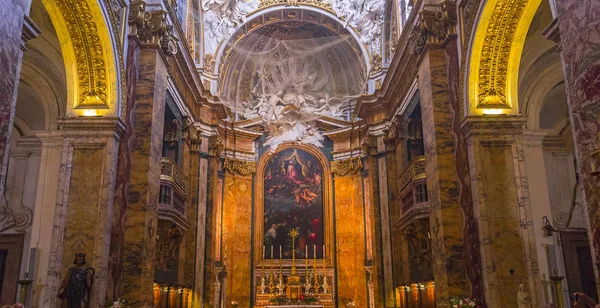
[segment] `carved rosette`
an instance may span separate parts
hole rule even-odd
[[[256,167],[256,163],[253,162],[234,159],[229,158],[225,158],[223,165],[223,169],[230,174],[233,175],[248,177],[255,173],[257,169]]]
[[[202,142],[202,132],[200,128],[193,125],[193,121],[188,118],[186,121],[187,123],[186,127],[183,128],[182,133],[182,137],[188,144],[190,148],[190,151],[195,152],[200,152],[200,146]]]
[[[354,158],[343,160],[339,161],[335,161],[331,163],[331,170],[333,174],[337,177],[356,175],[360,173],[362,169],[363,165],[362,164],[362,160],[358,157]]]
[[[136,36],[143,45],[153,45],[161,48],[166,55],[173,55],[177,53],[177,39],[174,34],[174,29],[172,25],[167,24],[167,16],[168,12],[163,10],[146,11],[146,4],[145,0],[133,0],[131,3],[128,19],[130,26],[130,34]]]

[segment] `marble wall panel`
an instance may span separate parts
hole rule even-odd
[[[377,159],[379,191],[380,220],[381,228],[381,241],[383,276],[383,284],[385,292],[384,298],[386,306],[393,306],[394,302],[393,270],[392,251],[390,209],[390,205],[388,179],[388,166],[386,157],[381,157]]]
[[[251,262],[252,258],[251,251],[252,238],[251,234],[252,228],[252,177],[238,177],[227,174],[224,183],[223,214],[223,250],[224,262],[227,268],[226,297],[226,303],[236,300],[241,307],[249,307],[251,300],[251,285],[253,281],[251,274]]]
[[[157,230],[157,210],[160,182],[163,130],[167,82],[167,68],[159,51],[153,48],[144,48],[140,50],[138,68],[137,85],[135,89],[135,104],[134,111],[135,123],[133,133],[135,137],[132,143],[131,166],[129,189],[127,193],[128,204],[124,222],[125,253],[123,261],[123,273],[121,278],[122,298],[135,306],[152,306],[153,300],[153,287],[155,271],[156,240]]]
[[[339,299],[338,305],[343,306],[345,302],[351,300],[355,302],[357,307],[367,307],[367,284],[364,257],[365,246],[364,227],[364,216],[362,184],[362,178],[359,176],[350,176],[348,177],[337,177],[334,179],[335,201],[336,241],[337,265],[337,294]]]
[[[498,142],[481,144],[477,139],[471,149],[471,162],[475,165],[471,168],[474,172],[472,177],[477,183],[477,189],[473,191],[478,195],[475,202],[477,214],[480,218],[480,232],[482,247],[482,253],[483,275],[485,287],[486,301],[489,307],[517,307],[516,295],[521,283],[528,285],[528,272],[526,266],[525,248],[523,244],[520,222],[520,209],[518,205],[517,187],[515,183],[515,169],[513,159],[514,144]]]
[[[600,148],[600,82],[598,76],[600,76],[600,53],[598,53],[598,43],[600,39],[600,24],[596,21],[600,20],[600,2],[595,0],[555,0],[556,4],[560,33],[561,56],[562,60],[569,105],[578,172],[584,188],[585,202],[589,219],[590,240],[592,245],[597,287],[600,293],[600,181],[598,177],[591,175],[592,166],[600,167],[600,154],[592,157],[592,153]]]
[[[447,56],[444,49],[430,48],[424,56],[419,69],[418,85],[420,90],[421,100],[422,119],[426,164],[428,200],[430,207],[430,219],[434,276],[436,284],[436,301],[439,306],[446,307],[449,301],[449,297],[469,295],[470,284],[467,278],[466,267],[467,262],[463,234],[463,212],[460,206],[453,130],[453,115],[450,103]]]
[[[366,167],[367,168],[370,197],[372,206],[372,218],[373,224],[372,228],[373,234],[373,238],[372,242],[367,244],[372,246],[373,256],[373,278],[375,294],[375,307],[385,307],[384,282],[384,269],[382,265],[383,259],[382,232],[380,219],[381,215],[381,209],[379,205],[380,196],[379,191],[379,182],[377,169],[378,161],[375,156],[368,156]]]
[[[14,117],[20,71],[23,53],[20,48],[23,43],[21,38],[25,12],[22,1],[6,0],[0,0],[0,5],[3,9],[0,12],[0,183],[5,183],[6,167],[8,162],[10,141]],[[3,195],[3,189],[0,185],[0,195]]]

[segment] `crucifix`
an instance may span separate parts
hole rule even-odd
[[[295,255],[295,239],[298,235],[298,233],[296,229],[294,228],[292,229],[291,229],[288,235],[291,237],[292,241],[292,275],[295,276],[296,274]]]

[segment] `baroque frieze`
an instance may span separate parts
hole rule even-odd
[[[247,177],[251,175],[256,172],[256,163],[254,162],[240,160],[228,158],[225,158],[223,165],[223,170],[231,174],[235,175]]]
[[[353,158],[339,161],[333,161],[331,164],[331,170],[334,175],[340,177],[344,176],[355,175],[361,172],[362,168],[362,161],[360,157]]]

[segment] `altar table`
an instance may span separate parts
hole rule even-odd
[[[324,308],[324,306],[322,305],[277,305],[273,306],[265,306],[265,308]]]

